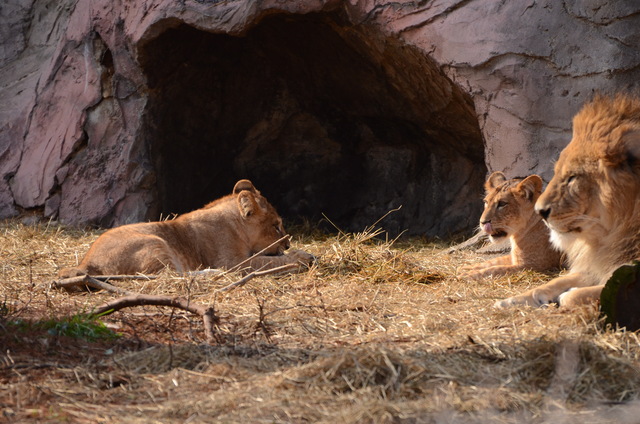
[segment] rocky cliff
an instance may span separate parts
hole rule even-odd
[[[511,176],[537,172],[547,179],[552,175],[552,161],[570,138],[570,118],[595,91],[637,90],[640,79],[640,6],[636,2],[554,1],[513,2],[486,0],[400,2],[365,0],[142,0],[122,1],[100,0],[10,0],[0,5],[0,218],[31,210],[69,224],[116,225],[191,210],[229,191],[236,179],[250,177],[286,217],[318,220],[324,214],[345,230],[361,230],[391,209],[403,206],[384,220],[383,226],[395,232],[408,229],[410,233],[444,236],[473,227],[481,209],[482,182],[487,171],[502,170]]]

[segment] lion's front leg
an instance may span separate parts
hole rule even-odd
[[[551,303],[558,303],[560,295],[566,292],[572,288],[590,286],[592,283],[589,277],[581,273],[572,273],[567,275],[558,277],[545,284],[530,290],[522,294],[501,300],[495,303],[494,307],[501,308],[516,305],[541,306]]]
[[[460,268],[461,274],[458,276],[463,279],[467,279],[478,280],[492,276],[498,276],[518,271],[523,268],[518,265],[512,265],[511,255],[505,255],[477,264],[465,265]]]
[[[558,299],[559,305],[563,307],[571,307],[594,303],[599,299],[604,286],[602,285],[595,286],[585,287],[571,289],[561,294]]]
[[[253,270],[267,270],[286,265],[293,264],[298,265],[298,269],[308,267],[314,263],[316,259],[315,256],[302,250],[290,249],[287,253],[277,256],[271,256],[263,255],[257,256],[249,261],[249,267]]]

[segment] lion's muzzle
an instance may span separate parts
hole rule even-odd
[[[551,213],[551,209],[552,208],[548,207],[541,208],[539,209],[536,204],[536,208],[535,209],[537,213],[541,216],[543,220],[547,221],[547,220]]]

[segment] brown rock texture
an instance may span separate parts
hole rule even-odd
[[[380,224],[393,232],[444,236],[474,227],[481,208],[482,183],[487,171],[501,170],[512,176],[537,172],[549,180],[553,160],[570,139],[570,118],[594,92],[637,90],[640,79],[640,6],[635,2],[558,2],[553,0],[524,2],[493,1],[255,0],[146,0],[114,1],[108,0],[8,1],[0,5],[0,217],[14,216],[28,209],[69,224],[118,225],[191,210],[229,191],[238,178],[251,178],[285,217],[319,220],[325,215],[344,230],[361,231],[391,209],[403,206]]]

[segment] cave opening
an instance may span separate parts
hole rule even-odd
[[[148,83],[148,101],[145,113],[145,133],[157,180],[157,213],[165,216],[193,210],[220,196],[228,194],[237,180],[249,177],[287,221],[305,219],[320,223],[324,215],[343,231],[362,231],[392,209],[403,207],[387,216],[379,225],[390,232],[444,237],[474,228],[481,209],[482,185],[486,172],[482,137],[470,98],[451,82],[426,55],[415,48],[368,28],[355,27],[337,13],[267,16],[241,36],[211,33],[182,24],[167,29],[141,48],[141,61]]]

